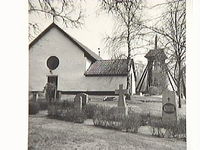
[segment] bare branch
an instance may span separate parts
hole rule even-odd
[[[53,22],[56,21],[63,23],[67,28],[70,27],[80,27],[83,23],[84,17],[83,10],[78,5],[78,1],[68,0],[58,0],[60,1],[54,0],[29,0],[29,10],[28,10],[30,15],[38,14],[40,16],[44,16],[47,18],[52,20]],[[30,22],[33,23],[35,22]],[[82,0],[78,0],[80,1]],[[32,21],[31,19],[30,21]]]

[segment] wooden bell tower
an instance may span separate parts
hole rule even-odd
[[[154,49],[150,50],[149,51],[145,56],[145,59],[146,57],[148,62],[146,67],[136,87],[136,92],[138,93],[140,92],[149,93],[149,87],[152,86],[159,86],[159,80],[162,80],[160,79],[164,77],[163,81],[164,80],[166,75],[166,79],[168,73],[166,73],[167,69],[167,65],[166,65],[165,61],[167,58],[167,57],[164,52],[164,49],[158,48],[157,43],[157,34],[155,37],[155,45]],[[165,72],[165,76],[158,74],[160,74]],[[145,80],[145,85],[143,85],[143,84]]]

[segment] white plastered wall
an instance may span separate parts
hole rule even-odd
[[[118,84],[124,84],[124,87],[126,87],[126,76],[122,77],[113,76],[103,77],[86,77],[84,74],[86,70],[91,65],[91,61],[84,56],[84,52],[56,28],[53,28],[48,32],[41,38],[30,48],[29,53],[29,91],[42,91],[44,87],[47,82],[47,75],[58,75],[58,90],[65,91],[113,91],[118,88]],[[47,59],[51,56],[55,56],[59,58],[59,67],[53,70],[51,74],[46,64]]]

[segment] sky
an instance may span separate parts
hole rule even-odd
[[[97,54],[98,54],[98,48],[100,48],[101,57],[104,59],[110,59],[110,55],[108,53],[105,48],[104,37],[105,39],[106,35],[111,35],[113,27],[114,27],[114,18],[110,15],[104,12],[99,13],[99,11],[98,0],[86,0],[82,2],[82,7],[85,11],[85,16],[84,25],[79,28],[70,28],[64,29],[65,31],[78,40]],[[36,22],[40,24],[40,31],[43,31],[48,25],[52,23],[52,19],[48,19],[44,17],[36,15],[31,15],[28,20]],[[154,18],[158,16],[162,13],[162,9],[158,7],[151,9],[145,9],[143,14],[146,19],[155,17]],[[144,58],[144,54],[149,50],[153,48],[154,47],[150,47],[141,49],[140,50],[143,54],[135,56],[134,58],[136,62],[138,61],[144,63],[146,63],[146,59]],[[147,4],[146,2],[147,7],[150,7],[155,5],[159,3],[162,3],[166,0],[146,0]],[[126,52],[126,51],[125,47],[122,51]]]

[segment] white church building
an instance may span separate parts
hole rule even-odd
[[[119,88],[119,84],[123,84],[125,89],[127,85],[128,64],[126,59],[108,60],[104,60],[96,54],[91,50],[75,39],[68,34],[57,25],[53,23],[48,27],[36,38],[29,44],[29,92],[41,92],[44,88],[47,82],[52,82],[56,84],[57,90],[64,94],[73,94],[82,93],[104,95],[113,95],[115,90]],[[135,92],[135,82],[134,65],[132,62],[131,67],[131,93],[134,94]]]

